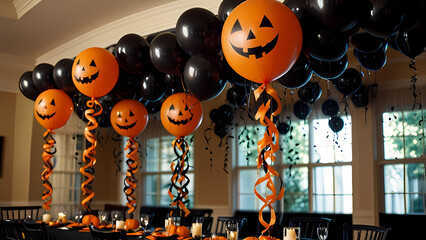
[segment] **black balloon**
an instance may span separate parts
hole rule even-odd
[[[312,82],[308,81],[304,86],[299,89],[298,94],[300,100],[305,102],[307,103],[311,103],[319,99],[321,95],[322,91],[321,87],[318,82]]]
[[[111,111],[115,104],[119,101],[118,96],[117,98],[115,94],[111,93],[99,98],[99,100],[98,100],[102,107],[102,111],[100,115],[96,116],[96,117],[99,127],[106,128],[110,127],[111,125],[110,117]]]
[[[58,61],[54,67],[53,70],[53,77],[54,81],[58,87],[70,96],[73,96],[79,92],[77,88],[75,86],[72,79],[72,67],[74,60],[70,59],[63,59],[59,61]]]
[[[85,96],[84,94],[78,93],[73,98],[74,111],[79,118],[85,122],[88,122],[87,118],[85,116],[85,111],[87,108],[86,104],[89,99],[90,101],[90,97]]]
[[[351,95],[351,99],[355,106],[358,107],[363,107],[367,106],[369,101],[368,92],[368,87],[364,85],[362,85],[356,92]]]
[[[298,59],[289,71],[279,78],[277,80],[280,84],[287,88],[293,89],[302,87],[303,86],[311,79],[313,72],[306,58],[303,54],[300,54]]]
[[[36,87],[34,84],[32,77],[32,71],[28,71],[24,73],[23,73],[20,78],[19,81],[19,88],[22,94],[29,99],[34,101],[38,96],[40,93],[40,92]]]
[[[346,53],[342,58],[337,61],[330,61],[332,62],[325,61],[321,61],[314,58],[309,58],[310,65],[315,74],[322,78],[327,79],[331,79],[336,78],[342,74],[345,70],[348,64],[348,59]]]
[[[404,0],[362,0],[360,6],[360,22],[363,29],[374,36],[384,38],[394,35],[399,29],[404,17],[404,13],[406,1]]]
[[[114,49],[114,54],[120,66],[121,66],[127,71],[133,74],[138,74],[142,73],[144,69],[148,67],[150,63],[149,54],[149,45],[145,38],[139,35],[131,33],[124,36],[118,41]]]
[[[293,108],[293,112],[296,117],[302,120],[306,120],[312,111],[312,107],[306,103],[302,101],[298,101],[294,104]]]
[[[248,95],[239,95],[234,92],[232,88],[231,88],[227,90],[227,99],[228,103],[236,107],[238,107],[243,106],[247,104]]]
[[[221,48],[221,35],[222,25],[217,17],[213,13],[206,9],[200,8],[192,8],[181,14],[176,25],[176,34],[177,40],[182,48],[187,54],[192,55],[201,54],[214,55],[218,54]]]
[[[128,72],[121,67],[119,69],[119,75],[118,80],[111,92],[122,98],[128,99],[132,99],[135,97],[135,93],[139,91],[140,84],[142,76],[137,74],[132,74]]]
[[[331,130],[336,133],[341,131],[342,130],[344,126],[344,122],[342,118],[337,116],[334,116],[329,119],[328,124]]]
[[[358,33],[350,37],[350,41],[349,41],[352,47],[356,48],[358,51],[367,53],[376,51],[380,48],[381,48],[384,43],[385,40],[383,38],[379,38],[365,32],[361,33]]]
[[[223,0],[220,5],[218,11],[218,17],[221,22],[224,23],[226,19],[234,8],[238,6],[241,3],[245,1],[246,0]]]
[[[166,89],[165,90],[165,94],[168,96],[172,95],[175,93],[185,92],[185,88],[186,88],[184,85],[183,76],[181,75],[172,75],[166,74],[165,77],[165,85]]]
[[[44,63],[40,63],[42,64],[39,64],[34,68],[32,73],[32,77],[34,84],[39,91],[42,92],[49,89],[56,89],[58,88],[53,78],[53,69],[54,67],[50,64]]]
[[[416,57],[425,51],[426,45],[426,20],[422,21],[412,18],[406,20],[402,25],[396,36],[395,40],[398,48],[400,52],[407,56],[411,58],[415,58]],[[425,18],[424,12],[422,18]]]
[[[218,124],[222,125],[226,125],[230,124],[234,117],[234,108],[227,104],[223,104],[225,105],[221,105],[218,110],[218,118],[216,122]]]
[[[152,68],[151,72],[143,76],[141,81],[140,84],[140,88],[139,92],[142,98],[149,101],[154,102],[159,100],[164,96],[165,92],[165,75],[162,73],[153,69]]]
[[[369,53],[365,53],[361,52],[356,49],[354,49],[354,55],[362,66],[370,70],[376,71],[380,69],[386,64],[387,58],[385,50],[381,49],[380,47],[377,51]]]
[[[331,80],[336,88],[343,94],[347,96],[358,90],[361,86],[362,84],[362,80],[361,75],[359,71],[353,68],[349,68],[345,70],[345,71],[342,75],[337,78]]]
[[[219,117],[219,110],[216,108],[211,110],[209,115],[211,120],[215,123],[218,123]]]
[[[311,17],[307,9],[307,5],[305,0],[286,0],[282,3],[284,4],[296,15],[302,27],[303,39],[302,49],[308,49],[310,48],[312,44],[312,40],[315,36],[314,37],[315,30],[317,26],[314,19]]]
[[[289,132],[290,128],[290,126],[285,122],[279,122],[277,125],[278,132],[283,135],[287,134]]]
[[[327,31],[322,29],[318,29],[315,35],[313,35],[312,46],[308,51],[310,56],[319,60],[326,61],[336,61],[342,58],[346,52],[348,47],[348,43],[346,38],[342,37],[338,34]]]
[[[219,125],[217,123],[214,127],[214,133],[221,138],[225,137],[228,132],[228,127],[223,125]]]
[[[338,114],[339,112],[339,107],[338,103],[334,100],[330,98],[326,100],[323,103],[321,108],[324,115],[329,116],[334,116]]]
[[[185,53],[181,48],[177,41],[175,33],[166,32],[158,35],[151,41],[150,46],[150,58],[153,65],[156,69],[164,73],[174,75],[178,75],[182,74],[184,67],[188,57]]]
[[[219,58],[215,57],[210,57],[192,56],[187,62],[184,71],[184,80],[185,84],[190,92],[201,101],[206,101],[214,98],[222,92],[226,84],[226,80],[223,80],[221,74],[222,68],[222,64]]]
[[[160,101],[152,102],[148,101],[144,104],[149,114],[154,114],[160,111],[161,110],[162,102]]]
[[[322,25],[331,30],[340,31],[340,30],[349,28],[355,24],[356,24],[356,17],[357,17],[359,0],[338,0],[340,1],[332,0],[307,0],[307,8],[311,16]]]

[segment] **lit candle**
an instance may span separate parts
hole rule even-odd
[[[58,212],[58,217],[57,222],[60,223],[65,223],[67,222],[65,213],[61,212],[59,214]]]
[[[125,222],[121,220],[117,220],[116,223],[116,230],[123,230],[125,225]]]
[[[229,231],[228,236],[228,240],[238,240],[238,231]]]
[[[192,228],[192,236],[193,238],[197,237],[201,237],[202,235],[202,223],[193,223]]]
[[[44,215],[43,213],[42,220],[45,224],[49,224],[49,223],[51,220],[51,215],[49,213],[45,213]]]
[[[286,229],[286,233],[283,240],[295,240],[297,239],[297,235],[295,229]]]

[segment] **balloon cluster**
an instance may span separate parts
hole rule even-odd
[[[328,123],[331,130],[336,133],[342,130],[344,125],[343,119],[342,118],[336,115],[339,113],[339,106],[337,102],[331,98],[329,98],[323,102],[321,109],[323,114],[330,117],[329,121]]]
[[[218,108],[212,109],[210,113],[210,119],[215,123],[214,128],[214,133],[221,138],[224,138],[228,132],[228,126],[232,124],[232,121],[234,117],[234,110],[230,105],[226,104],[224,104]]]
[[[293,112],[296,117],[302,120],[306,120],[312,111],[312,104],[319,99],[322,93],[322,91],[321,87],[318,82],[316,82],[308,81],[305,85],[300,88],[298,92],[299,100],[294,104],[293,108]]]

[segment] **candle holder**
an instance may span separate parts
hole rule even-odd
[[[300,240],[300,234],[301,228],[299,227],[284,227],[283,234],[283,240]]]
[[[192,225],[192,237],[195,238],[201,238],[202,236],[202,219],[200,218],[196,218],[194,223]]]

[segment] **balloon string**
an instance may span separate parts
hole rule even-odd
[[[173,142],[173,148],[177,158],[173,160],[170,167],[173,173],[171,180],[171,186],[169,187],[168,194],[172,201],[171,206],[176,206],[185,212],[185,217],[189,215],[190,213],[185,204],[189,202],[188,197],[189,191],[187,187],[189,185],[190,181],[189,177],[185,174],[189,171],[188,155],[189,151],[189,147],[186,141],[182,138],[176,138]],[[175,196],[172,192],[173,188],[177,191]]]
[[[275,211],[272,205],[278,200],[282,200],[284,193],[284,184],[278,173],[267,161],[269,160],[271,164],[275,162],[275,158],[274,153],[279,150],[279,133],[277,128],[271,119],[276,116],[281,112],[281,102],[277,93],[274,89],[267,84],[263,84],[254,91],[256,102],[263,91],[264,91],[276,101],[278,106],[276,110],[272,112],[270,118],[266,115],[271,106],[271,99],[268,100],[266,104],[262,104],[258,109],[255,116],[256,120],[259,120],[261,124],[267,127],[267,128],[262,139],[258,141],[258,151],[257,166],[258,172],[262,166],[265,173],[266,174],[255,182],[254,190],[256,197],[263,202],[263,204],[259,212],[259,221],[265,228],[262,232],[263,235],[267,230],[269,232],[271,227],[276,223],[276,216]],[[263,183],[271,192],[264,197],[257,191],[257,187]],[[270,218],[269,223],[264,220],[263,215],[263,210],[268,207],[270,210]],[[281,186],[277,189],[275,186],[273,179],[274,177],[278,177],[281,181]]]
[[[53,191],[53,187],[49,181],[50,175],[51,175],[53,170],[53,166],[51,162],[51,159],[57,150],[53,147],[56,142],[52,135],[54,133],[51,129],[47,129],[43,136],[43,141],[44,139],[45,143],[43,146],[44,151],[42,154],[43,162],[43,166],[44,170],[41,175],[41,180],[42,178],[43,186],[47,189],[43,192],[42,197],[43,202],[44,200],[43,207],[44,209],[48,210],[50,209],[50,205],[52,201],[52,197],[51,196]],[[50,138],[52,139],[47,139]]]
[[[138,150],[139,144],[133,139],[135,138],[130,138],[127,142],[125,150],[129,150],[129,153],[126,154],[127,159],[126,162],[128,169],[126,173],[126,176],[124,184],[125,186],[123,190],[125,192],[126,196],[128,202],[126,204],[128,209],[128,213],[131,214],[133,213],[136,207],[136,203],[135,190],[137,183],[135,176],[138,170],[138,160],[139,162]]]
[[[414,110],[416,105],[419,105],[419,109],[423,108],[422,107],[422,104],[417,102],[417,98],[418,96],[416,92],[416,88],[417,76],[418,75],[417,70],[415,63],[415,59],[413,58],[409,64],[409,67],[414,70],[414,75],[411,76],[411,83],[410,88],[413,92],[414,103],[413,104],[412,110]]]
[[[80,173],[85,176],[86,180],[81,184],[81,188],[83,195],[83,199],[81,202],[82,205],[87,211],[92,212],[90,204],[95,194],[92,188],[91,184],[94,179],[94,166],[96,162],[96,158],[94,156],[96,152],[97,139],[93,132],[98,126],[98,123],[95,117],[102,113],[102,107],[96,99],[93,98],[88,100],[86,104],[88,108],[85,112],[85,116],[88,121],[87,125],[84,131],[84,134],[87,141],[91,143],[90,147],[84,150],[83,155],[83,160],[86,165],[80,168]],[[96,112],[96,107],[98,107],[100,111]]]

